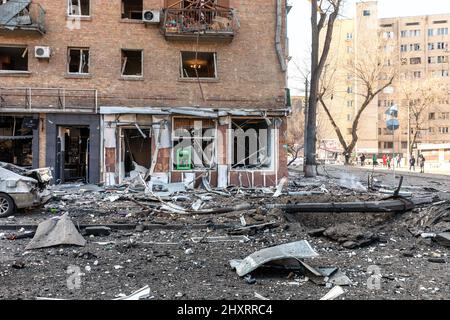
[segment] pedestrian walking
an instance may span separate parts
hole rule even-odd
[[[375,153],[372,158],[372,161],[373,167],[378,166],[378,161],[377,156]]]
[[[412,168],[413,170],[414,172],[415,170],[415,166],[416,160],[414,156],[412,154],[409,161],[409,170],[410,172]]]
[[[397,168],[400,168],[401,166],[401,156],[399,153],[396,158],[397,166]]]
[[[419,157],[419,162],[421,173],[424,173],[425,158],[422,153]]]
[[[392,157],[390,156],[387,157],[387,162],[388,170],[392,169],[391,168]]]
[[[365,164],[366,157],[364,153],[360,156],[361,166],[364,166]]]
[[[386,167],[387,165],[387,157],[385,153],[382,158],[383,163],[383,167]]]

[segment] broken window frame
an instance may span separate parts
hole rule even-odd
[[[118,126],[119,134],[119,140],[118,147],[119,145],[118,155],[119,161],[118,165],[119,169],[119,174],[120,184],[125,180],[123,179],[129,178],[125,169],[125,159],[126,155],[125,154],[127,150],[126,142],[125,137],[125,130],[133,130],[139,128],[144,132],[148,130],[150,139],[154,139],[151,125],[143,125],[136,121],[134,126],[130,124],[128,125],[122,125]],[[145,167],[151,166],[151,162],[150,164],[140,165]],[[151,151],[150,158],[153,157],[152,150]]]
[[[121,0],[121,19],[127,21],[142,21],[143,17],[144,5],[144,0],[140,0],[142,3],[142,10],[140,10],[141,17],[139,18],[132,18],[124,17],[125,13],[126,15],[125,8],[125,1],[127,0]],[[130,11],[130,13],[133,12],[138,12],[136,11]]]
[[[197,52],[199,54],[211,54],[213,55],[214,65],[214,77],[192,77],[186,76],[185,70],[183,67],[183,53],[191,53],[195,54],[197,53],[194,51],[180,51],[180,79],[183,80],[198,80],[196,79],[205,80],[218,80],[218,69],[217,56],[217,52],[210,52],[206,51],[202,52]]]
[[[67,16],[70,17],[91,17],[91,0],[87,0],[88,2],[88,9],[89,13],[86,15],[87,14],[82,14],[81,0],[77,0],[80,1],[79,12],[79,14],[73,14],[73,8],[74,4],[73,3],[72,4],[73,0],[67,0]]]
[[[124,48],[122,49],[121,50],[121,77],[124,78],[143,78],[144,76],[144,50],[142,49],[128,49]],[[128,75],[124,74],[125,69],[126,65],[124,65],[124,53],[126,52],[129,51],[140,52],[141,54],[141,71],[140,75]]]
[[[173,116],[171,122],[172,131],[171,138],[172,147],[171,156],[171,171],[176,172],[203,172],[211,170],[217,170],[218,162],[218,126],[217,121],[214,121],[214,128],[207,127],[206,130],[212,129],[214,136],[212,137],[208,136],[206,137],[200,136],[202,137],[196,137],[191,135],[191,139],[185,136],[177,136],[176,133],[175,124],[177,119],[186,119],[186,117],[178,116]],[[175,143],[180,139],[190,139],[194,142],[190,145],[195,145],[195,141],[213,141],[213,147],[214,149],[212,153],[211,162],[211,166],[195,167],[189,170],[181,170],[176,168],[177,151]],[[187,119],[195,121],[202,121],[213,120],[215,119],[196,117],[188,117]],[[192,161],[194,161],[194,153],[191,156]],[[204,153],[204,150],[202,145],[202,149]]]
[[[235,140],[235,133],[233,129],[233,124],[238,125],[234,122],[237,120],[259,120],[266,121],[266,119],[257,117],[232,117],[229,126],[228,147],[229,169],[230,171],[239,172],[245,172],[249,171],[258,172],[275,172],[278,162],[278,156],[279,152],[278,145],[278,131],[276,127],[274,127],[275,119],[271,118],[266,118],[273,123],[267,127],[268,131],[268,140],[267,138],[269,152],[266,153],[270,159],[270,165],[262,165],[258,167],[246,167],[245,165],[242,167],[238,166],[238,164],[234,162],[235,154],[236,150],[234,150]],[[247,158],[248,158],[252,155],[248,155]]]
[[[90,48],[84,47],[68,47],[67,54],[67,73],[70,75],[78,75],[85,76],[90,75],[90,65],[91,61]],[[71,72],[70,70],[71,56],[71,51],[73,50],[80,51],[80,53],[79,72]],[[83,71],[85,64],[81,63],[83,62],[84,52],[86,51],[88,52],[87,73]]]
[[[26,74],[30,73],[29,68],[29,51],[28,46],[24,45],[1,45],[0,48],[12,48],[23,49],[24,51],[25,52],[21,55],[23,56],[26,51],[26,70],[13,70],[15,69],[1,70],[0,68],[0,73],[5,74]]]

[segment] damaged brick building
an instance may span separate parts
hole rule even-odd
[[[91,183],[119,184],[137,172],[167,182],[193,182],[206,173],[212,186],[240,185],[249,186],[274,186],[287,174],[285,145],[286,117],[289,112],[286,84],[287,43],[286,32],[287,6],[285,0],[111,0],[0,0],[0,160],[23,166],[53,168],[56,182],[84,181]]]

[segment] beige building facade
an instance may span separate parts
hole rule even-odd
[[[358,130],[359,138],[353,157],[363,153],[367,155],[400,154],[406,159],[409,151],[414,154],[423,153],[426,159],[432,162],[442,162],[450,156],[450,108],[448,90],[450,83],[449,72],[450,14],[408,17],[378,18],[378,5],[376,1],[356,3],[355,18],[339,20],[336,24],[328,65],[333,73],[334,90],[332,97],[328,96],[328,102],[331,106],[332,113],[348,142],[351,138],[351,127],[355,115],[361,106],[364,91],[350,66],[365,59],[383,56],[384,69],[378,76],[382,79],[389,74],[395,75],[392,85],[384,89],[369,105],[362,115]],[[427,105],[421,115],[419,132],[412,150],[408,147],[415,133],[415,124],[409,104],[414,102],[406,100],[403,88],[404,83],[425,82],[431,80],[439,85],[446,88],[445,92]],[[386,125],[386,110],[397,105],[400,128],[392,132]],[[337,137],[330,125],[325,139],[336,145]]]

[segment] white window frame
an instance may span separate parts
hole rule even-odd
[[[270,166],[258,168],[249,168],[233,167],[237,164],[234,163],[234,138],[235,138],[233,130],[233,120],[252,119],[259,119],[256,117],[232,117],[230,122],[228,126],[228,130],[227,157],[229,161],[228,167],[230,172],[262,172],[271,173],[277,171],[278,166],[279,150],[279,129],[274,127],[269,126],[268,130],[271,130],[269,144],[270,142],[271,156],[270,154],[271,161]]]
[[[121,77],[126,78],[143,78],[144,76],[144,50],[142,49],[132,49],[122,48],[120,52],[121,54]],[[141,52],[141,74],[139,75],[126,75],[123,73],[125,69],[125,65],[124,67],[122,60],[124,50],[125,51],[132,51]]]
[[[89,1],[89,13],[90,14],[86,15],[81,14],[81,5],[78,6],[79,10],[79,14],[73,14],[73,5],[72,1],[74,0],[67,0],[67,16],[70,17],[90,17],[91,15],[91,0],[87,0]],[[77,0],[78,2],[79,4],[81,0]]]
[[[90,67],[91,61],[91,57],[90,48],[86,47],[68,47],[67,54],[67,73],[70,75],[90,75],[90,71],[91,71]],[[72,50],[76,50],[80,51],[80,59],[79,72],[70,72],[70,61],[71,57],[70,53]],[[88,63],[87,65],[88,69],[87,73],[82,72],[82,68],[83,66],[82,62],[83,56],[83,51],[88,51],[89,55]]]

